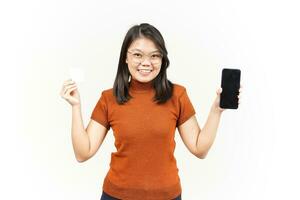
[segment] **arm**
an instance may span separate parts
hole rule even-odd
[[[215,139],[221,116],[221,112],[214,112],[212,109],[209,114],[208,118],[201,132],[199,132],[197,141],[196,145],[198,146],[196,147],[202,156],[204,158],[205,158]]]
[[[183,141],[188,150],[197,157],[201,159],[204,159],[213,143],[215,139],[217,131],[218,126],[220,121],[221,113],[212,111],[209,114],[208,118],[203,128],[203,130],[201,130],[199,126],[195,115],[193,116],[184,123],[178,127],[178,130]]]
[[[107,131],[107,129],[103,126],[97,122],[93,120],[90,121],[88,126],[86,130],[84,128],[81,111],[80,105],[76,106],[72,106],[72,127],[71,132],[73,148],[75,155],[76,158],[78,162],[83,162],[87,160],[95,154],[101,145],[106,135]]]
[[[181,137],[184,143],[191,153],[192,153],[199,158],[203,159],[205,158],[215,139],[221,116],[222,113],[225,109],[219,107],[220,99],[220,95],[223,89],[219,88],[217,91],[217,96],[211,108],[206,122],[202,131],[198,124],[197,120],[195,116],[193,116],[181,125],[178,128]],[[238,98],[240,99],[241,89],[240,87],[239,94]]]

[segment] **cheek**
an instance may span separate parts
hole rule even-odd
[[[129,62],[128,65],[128,69],[130,72],[131,73],[136,73],[137,71],[137,67],[135,67],[135,66],[130,64]]]
[[[160,72],[161,68],[162,67],[157,67],[159,68],[155,68],[155,70],[158,74]]]

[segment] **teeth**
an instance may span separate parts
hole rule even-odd
[[[141,70],[141,69],[138,71],[147,72],[151,72],[151,70]]]

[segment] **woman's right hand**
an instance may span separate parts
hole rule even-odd
[[[70,105],[75,106],[79,105],[79,107],[81,103],[80,101],[80,97],[79,92],[77,88],[76,83],[70,79],[67,79],[63,84],[62,89],[60,93],[60,96],[66,100]]]

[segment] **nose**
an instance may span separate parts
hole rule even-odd
[[[146,66],[152,65],[151,64],[150,60],[147,56],[146,59],[145,57],[141,63],[141,65]]]

